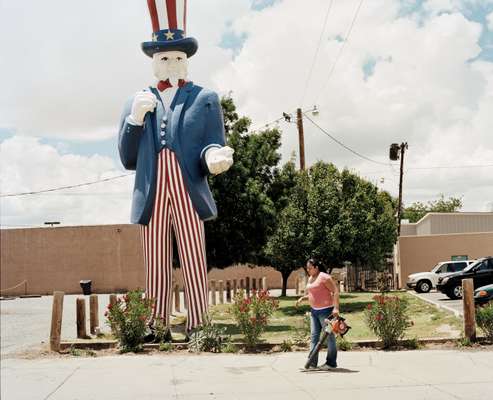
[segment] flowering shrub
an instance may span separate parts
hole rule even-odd
[[[237,292],[232,305],[232,312],[240,331],[244,336],[246,345],[251,348],[258,344],[260,336],[264,331],[270,317],[278,306],[278,302],[270,297],[267,291],[263,290],[257,291],[253,289],[250,297],[244,299],[244,292],[241,290]]]
[[[403,337],[406,329],[412,324],[408,316],[408,305],[406,301],[396,296],[389,296],[382,294],[373,297],[375,303],[369,303],[365,312],[365,319],[368,326],[383,343],[385,349],[386,348],[396,345],[399,339]]]
[[[143,292],[139,290],[128,292],[123,298],[118,298],[116,303],[112,305],[108,305],[105,315],[107,319],[107,323],[111,328],[114,335],[118,340],[122,352],[136,352],[142,350],[148,322],[151,316],[153,304],[153,300],[143,298]]]
[[[476,321],[478,325],[484,333],[489,340],[493,340],[493,302],[490,302],[487,306],[481,307],[476,309]]]

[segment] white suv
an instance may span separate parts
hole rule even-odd
[[[439,263],[429,272],[423,272],[411,274],[408,276],[407,283],[407,287],[414,290],[419,293],[428,293],[432,288],[436,288],[438,282],[438,278],[448,275],[452,273],[461,271],[476,260],[468,260],[466,261],[448,261]]]

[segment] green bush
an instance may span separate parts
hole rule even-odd
[[[416,337],[410,339],[405,342],[405,347],[408,349],[415,350],[419,349],[423,347],[418,338]]]
[[[190,336],[189,347],[189,351],[196,352],[212,352],[217,353],[222,351],[222,348],[227,341],[225,334],[227,328],[220,327],[212,322],[210,316],[205,315],[203,319],[203,324],[194,331]]]
[[[159,351],[164,352],[170,352],[173,350],[173,346],[172,343],[168,342],[160,342],[159,345]]]
[[[238,350],[237,346],[230,341],[229,340],[223,345],[222,350],[222,352],[225,353],[237,353],[238,351]]]
[[[352,343],[344,338],[345,337],[337,336],[336,339],[337,348],[342,351],[350,351],[352,348]]]
[[[292,351],[292,349],[293,343],[288,339],[289,340],[284,340],[280,345],[280,350],[283,352],[288,352]]]
[[[261,334],[265,331],[265,327],[267,326],[268,320],[278,306],[278,302],[270,297],[267,291],[263,290],[257,291],[253,289],[250,297],[244,298],[244,290],[239,290],[234,298],[234,302],[231,307],[233,315],[241,333],[243,334],[247,347],[252,348],[256,346],[259,342]]]
[[[107,322],[118,341],[122,352],[137,352],[142,350],[147,329],[147,325],[152,313],[153,300],[144,298],[142,290],[136,290],[128,293],[123,298],[118,298],[116,303],[112,305],[110,304],[105,314],[107,318]]]
[[[408,316],[408,302],[396,296],[390,296],[382,294],[373,297],[375,303],[369,303],[365,312],[365,320],[368,326],[383,343],[384,348],[388,348],[396,345],[400,339],[404,336],[406,329],[411,326],[411,322]]]
[[[476,321],[478,325],[484,333],[489,340],[493,340],[493,302],[490,302],[489,304],[483,307],[476,308]]]

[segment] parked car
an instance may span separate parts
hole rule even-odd
[[[478,288],[486,285],[493,284],[493,256],[481,258],[474,263],[465,268],[462,272],[458,272],[438,279],[437,289],[452,299],[457,299],[462,297],[462,279],[473,278],[474,288]]]
[[[488,303],[493,300],[493,284],[488,285],[477,288],[474,292],[474,296],[475,304],[478,305],[483,305]]]
[[[407,279],[407,287],[414,290],[419,293],[428,293],[432,288],[436,288],[439,278],[457,272],[461,271],[469,265],[476,261],[474,260],[469,260],[467,261],[452,261],[440,262],[429,272],[422,272],[410,274]]]

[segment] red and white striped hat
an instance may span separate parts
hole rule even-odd
[[[149,10],[151,18],[153,32],[152,37],[152,41],[142,43],[142,49],[148,57],[152,57],[154,53],[166,51],[177,50],[185,52],[189,58],[197,52],[198,44],[197,40],[191,37],[186,37],[187,0],[147,0]]]

